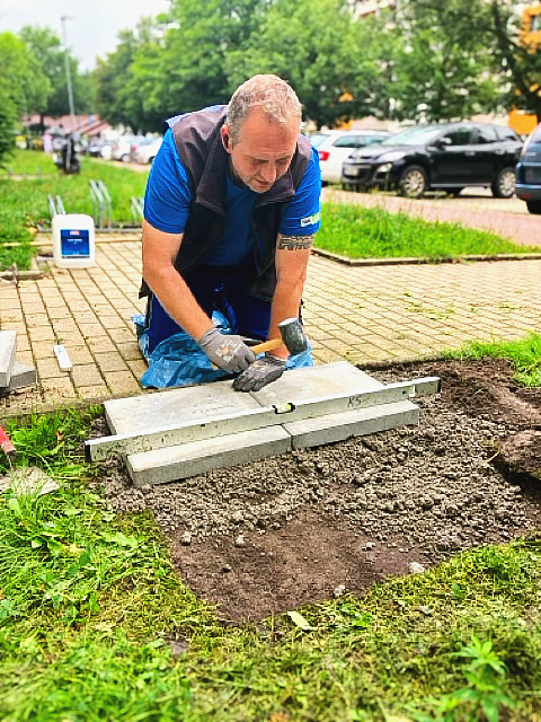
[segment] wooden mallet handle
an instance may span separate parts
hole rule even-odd
[[[256,354],[268,351],[274,350],[283,344],[283,340],[281,339],[271,339],[253,346],[250,346],[251,350]]]

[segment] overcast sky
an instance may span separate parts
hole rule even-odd
[[[104,56],[115,49],[119,31],[126,28],[134,28],[140,16],[154,16],[168,9],[169,0],[0,0],[0,32],[9,31],[16,33],[26,24],[49,27],[61,35],[62,31],[61,16],[72,15],[73,19],[65,21],[68,45],[75,57],[79,59],[81,71],[95,68],[95,56]]]

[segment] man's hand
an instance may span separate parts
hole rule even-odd
[[[241,391],[258,391],[266,385],[279,378],[283,373],[285,365],[285,360],[271,355],[266,356],[253,362],[244,372],[233,381],[233,389]]]
[[[254,353],[244,342],[240,336],[222,334],[217,328],[213,326],[198,339],[197,342],[207,356],[216,366],[225,371],[232,373],[243,371],[254,361],[256,357]]]

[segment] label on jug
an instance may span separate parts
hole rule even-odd
[[[60,229],[61,253],[62,258],[90,258],[90,237],[89,230],[85,229]]]

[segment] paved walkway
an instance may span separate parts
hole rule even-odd
[[[364,366],[429,357],[472,340],[517,339],[534,330],[541,331],[541,260],[485,262],[467,264],[368,266],[350,267],[316,255],[311,258],[305,294],[305,323],[314,345],[316,361],[322,363],[344,358]],[[17,359],[37,367],[38,386],[13,392],[0,400],[0,419],[21,413],[46,410],[65,404],[73,404],[141,393],[139,379],[146,367],[137,347],[131,315],[143,311],[144,304],[137,297],[141,266],[138,236],[102,238],[97,244],[96,265],[90,269],[67,270],[52,268],[42,279],[21,281],[18,286],[3,281],[0,286],[0,328],[18,330]],[[61,372],[53,351],[54,342],[63,342],[73,363],[73,372]]]

